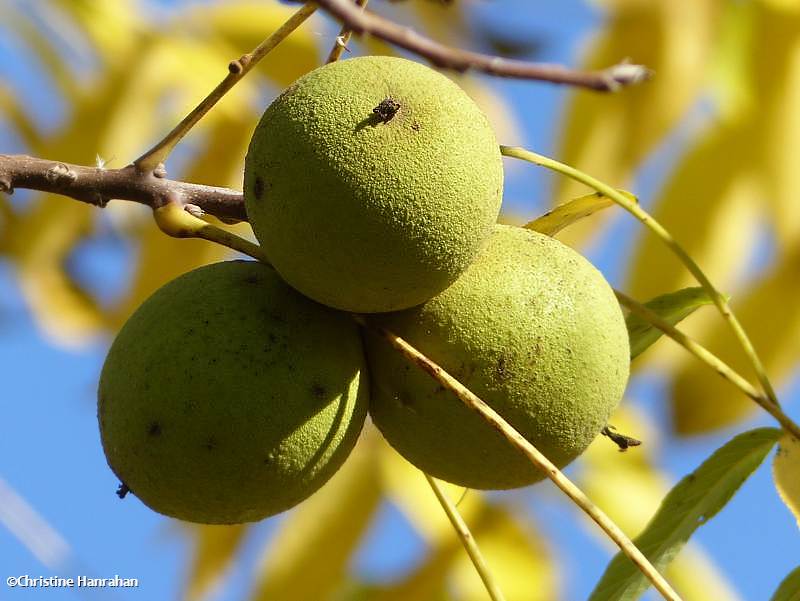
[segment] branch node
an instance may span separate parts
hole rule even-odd
[[[194,204],[184,204],[184,210],[194,217],[200,218],[205,215],[205,211],[200,207]]]
[[[648,80],[653,76],[654,72],[650,69],[641,65],[633,64],[626,60],[607,69],[604,73],[604,80],[609,91],[615,92],[624,87],[639,84]]]
[[[0,192],[8,194],[13,194],[14,190],[11,180],[7,178],[0,178]]]
[[[340,35],[336,37],[336,45],[349,53],[350,52],[351,52],[347,45],[343,35]]]
[[[153,170],[153,175],[158,178],[167,178],[167,171],[165,166],[163,162],[159,162]]]
[[[44,177],[49,181],[55,183],[72,183],[78,178],[77,173],[73,172],[65,163],[57,163],[47,170]]]
[[[236,75],[240,74],[244,69],[244,67],[241,59],[236,59],[229,62],[228,69],[231,74]]]

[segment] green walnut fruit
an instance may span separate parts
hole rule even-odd
[[[290,508],[312,494],[334,474],[352,450],[366,417],[368,395],[361,338],[351,319],[307,299],[285,284],[271,268],[255,262],[236,261],[205,266],[179,277],[155,292],[128,320],[113,343],[102,370],[98,394],[98,416],[103,447],[110,467],[129,490],[155,511],[191,522],[222,524],[255,521]]]
[[[497,142],[485,115],[457,85],[433,69],[405,59],[372,55],[336,62],[307,73],[281,94],[265,112],[252,137],[245,163],[244,194],[248,216],[256,235],[273,265],[288,283],[312,299],[338,309],[366,313],[398,310],[421,304],[451,284],[473,260],[496,220],[502,198],[503,170]]]
[[[596,438],[623,394],[629,371],[629,344],[625,323],[615,295],[601,274],[582,256],[550,237],[520,228],[497,226],[482,253],[455,284],[420,307],[371,319],[407,340],[483,399],[560,468],[575,458]],[[505,489],[528,485],[543,478],[543,474],[477,414],[373,333],[367,340],[367,358],[371,372],[370,415],[389,443],[412,463],[432,475],[463,486],[480,489]]]

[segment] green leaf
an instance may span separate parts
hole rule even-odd
[[[781,583],[776,591],[771,598],[770,601],[800,601],[800,566],[791,571]]]
[[[713,300],[702,287],[689,287],[678,291],[658,296],[645,303],[646,307],[658,314],[661,318],[673,325],[677,324],[701,306],[713,304]],[[654,343],[663,335],[661,331],[637,315],[632,314],[627,317],[626,322],[629,335],[632,360]]]
[[[526,228],[549,236],[553,236],[562,229],[574,222],[613,205],[613,201],[600,193],[596,192],[570,200],[556,207],[523,226]]]
[[[699,468],[682,479],[668,494],[646,528],[634,541],[636,545],[659,571],[663,570],[681,550],[698,527],[708,521],[723,508],[750,474],[758,467],[781,435],[781,430],[773,428],[760,428],[738,435],[715,452]],[[613,559],[590,597],[590,601],[631,600],[638,599],[647,588],[649,583],[644,576],[624,554],[618,553]]]

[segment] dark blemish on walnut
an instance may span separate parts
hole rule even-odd
[[[152,421],[148,426],[147,430],[148,436],[153,437],[159,436],[162,432],[161,424],[157,421]]]
[[[264,192],[264,180],[260,177],[256,177],[254,182],[253,189],[254,195],[257,200],[261,200]]]
[[[495,373],[498,380],[504,380],[507,378],[506,365],[506,360],[504,356],[498,357],[495,367]]]
[[[411,126],[412,130],[417,131],[421,130],[420,129],[420,124],[417,122],[419,121],[414,120]]]
[[[244,278],[244,282],[250,284],[255,284],[259,283],[260,279],[258,276],[254,275],[249,275]]]
[[[387,97],[378,104],[372,111],[382,123],[386,123],[393,118],[400,108],[400,104],[390,97]]]
[[[317,383],[314,383],[311,388],[311,392],[314,397],[319,400],[323,400],[327,391],[325,387]]]
[[[217,448],[218,442],[217,444],[217,440],[213,437],[209,437],[203,445],[204,448],[209,451],[212,451]]]

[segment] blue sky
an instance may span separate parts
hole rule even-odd
[[[108,341],[104,339],[79,352],[54,347],[39,334],[21,298],[12,266],[0,259],[0,362],[3,385],[0,395],[0,480],[21,495],[72,546],[68,564],[46,566],[0,524],[0,575],[75,575],[139,577],[140,589],[95,595],[82,591],[84,599],[174,599],[182,586],[189,547],[174,523],[134,501],[119,502],[113,494],[117,481],[106,465],[100,445],[95,414],[96,383]],[[769,464],[764,464],[723,512],[696,535],[743,598],[755,601],[765,599],[800,559],[800,536],[793,518],[780,502],[771,483]],[[584,37],[602,18],[596,9],[578,1],[538,3],[534,10],[526,0],[474,4],[476,16],[487,27],[510,27],[521,37],[534,35],[544,40],[538,60],[574,63]],[[530,512],[554,539],[564,573],[565,599],[585,599],[611,555],[579,522],[578,512],[543,483],[523,495]],[[385,506],[354,566],[369,578],[384,579],[410,568],[424,547],[397,511]],[[524,138],[541,152],[551,153],[565,90],[554,86],[501,80],[495,86],[507,97],[524,129]],[[102,238],[75,258],[95,289],[112,289],[124,284],[126,250],[117,240]],[[622,284],[626,259],[639,229],[633,218],[621,218],[593,245],[590,257],[614,284]],[[666,439],[660,465],[676,479],[696,466],[744,424],[727,432],[691,439]],[[515,201],[513,208],[533,216],[545,207],[548,187],[547,174],[532,167],[514,170],[507,182],[506,197]],[[664,385],[654,374],[644,374],[631,383],[632,397],[661,424],[668,424]],[[647,167],[633,187],[645,204],[668,167],[673,150],[668,144]],[[0,41],[0,79],[33,91],[42,85],[15,65],[16,49]],[[75,591],[7,589],[0,581],[0,599],[75,599]],[[246,589],[243,584],[257,559],[253,542],[223,600],[238,599]],[[792,417],[800,419],[797,408],[800,384],[781,391]],[[0,127],[0,152],[14,152],[17,144]],[[280,517],[259,524],[258,534],[272,530]],[[41,94],[34,107],[45,112],[51,103]],[[748,425],[771,425],[768,419],[759,415]]]

